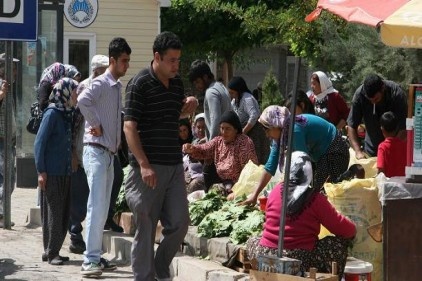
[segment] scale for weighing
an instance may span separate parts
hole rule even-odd
[[[407,139],[407,145],[406,166],[405,170],[406,182],[422,183],[422,84],[409,84],[408,107],[408,112],[406,121]]]

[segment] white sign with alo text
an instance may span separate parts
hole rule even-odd
[[[64,13],[66,18],[70,24],[74,26],[79,28],[83,28],[88,26],[93,23],[97,15],[98,11],[98,0],[66,0],[64,6]]]

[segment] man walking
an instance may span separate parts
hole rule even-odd
[[[83,157],[83,162],[90,190],[87,207],[86,228],[86,250],[84,254],[84,261],[82,265],[81,274],[85,276],[97,276],[102,274],[102,269],[112,269],[116,267],[104,259],[100,261],[101,255],[103,230],[108,211],[114,175],[113,169],[114,155],[119,147],[121,138],[121,89],[122,85],[119,78],[125,75],[129,65],[131,49],[124,38],[114,38],[109,45],[109,66],[105,73],[93,80],[91,87],[86,88],[78,97],[78,105],[85,119],[85,127]]]
[[[130,80],[126,90],[126,97],[124,130],[130,151],[130,167],[125,189],[127,203],[133,213],[136,226],[136,231],[132,247],[132,268],[135,281],[170,280],[170,263],[180,247],[186,234],[189,223],[189,217],[181,148],[178,139],[179,117],[194,113],[199,102],[193,97],[185,97],[183,84],[178,72],[182,45],[179,38],[172,32],[163,32],[156,37],[153,46],[153,60],[151,66],[142,70]],[[157,249],[154,258],[154,238],[158,219],[164,227],[162,233],[164,237]]]

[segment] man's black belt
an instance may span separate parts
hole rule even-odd
[[[96,147],[104,150],[111,153],[112,154],[116,154],[108,149],[108,148],[101,144],[100,143],[88,142],[89,143],[84,143],[84,145],[86,145]]]

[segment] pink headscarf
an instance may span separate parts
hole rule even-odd
[[[279,156],[279,168],[282,172],[284,165],[284,158],[285,150],[287,146],[288,132],[290,116],[291,116],[290,111],[286,108],[288,107],[272,105],[265,108],[258,120],[264,127],[269,128],[278,128],[282,130],[281,135],[279,142],[280,155]]]

